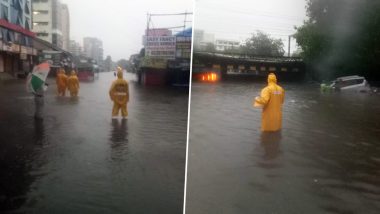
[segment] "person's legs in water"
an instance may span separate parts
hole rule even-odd
[[[35,113],[34,117],[37,119],[43,119],[43,113],[44,101],[44,97],[39,95],[35,95]]]

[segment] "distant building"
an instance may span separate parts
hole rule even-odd
[[[62,37],[63,49],[67,51],[69,50],[70,44],[70,18],[68,6],[66,4],[62,4],[61,7],[62,11],[61,12],[62,32]]]
[[[38,38],[47,41],[60,48],[63,48],[63,44],[62,21],[62,6],[59,0],[33,0],[33,30],[36,34]]]
[[[92,37],[85,37],[83,40],[83,51],[85,56],[93,59],[97,61],[98,65],[103,66],[103,42],[100,40],[96,38]]]
[[[84,56],[81,45],[77,42],[73,40],[70,40],[69,48],[69,52],[75,56]]]
[[[33,48],[33,39],[36,35],[31,31],[31,15],[32,17],[31,2],[28,0],[23,0],[3,1],[0,1],[0,79],[12,76],[16,77],[19,73],[22,75],[31,70],[32,67],[36,60],[36,52]]]
[[[208,44],[215,44],[215,36],[214,34],[206,33],[202,30],[194,30],[194,49],[197,50],[205,50]]]
[[[215,43],[215,47],[217,51],[224,51],[239,48],[240,46],[240,42],[238,41],[232,40],[220,39],[216,39]]]

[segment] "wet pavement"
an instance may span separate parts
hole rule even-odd
[[[127,120],[111,119],[112,104],[108,95],[109,86],[115,78],[112,73],[101,73],[99,78],[93,82],[81,83],[79,99],[57,98],[55,92],[54,79],[49,80],[51,84],[45,98],[45,118],[42,122],[33,120],[34,106],[32,97],[26,93],[23,81],[4,84],[0,84],[0,205],[0,212],[19,213],[182,213],[183,202],[188,98],[188,88],[143,87],[130,80],[130,91],[129,116]],[[127,79],[134,79],[133,75],[128,74]]]
[[[216,84],[193,83],[190,122],[188,173],[186,214],[221,213],[342,213],[346,214],[357,213],[380,213],[380,94],[357,94],[339,93],[321,94],[317,85],[281,84],[286,91],[286,99],[283,108],[283,128],[281,133],[263,135],[260,131],[261,109],[253,109],[251,102],[265,84],[259,83],[230,81]]]

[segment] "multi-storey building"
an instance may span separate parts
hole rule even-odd
[[[215,37],[214,34],[208,33],[206,33],[202,30],[194,30],[194,48],[196,51],[201,50],[199,51],[204,51],[209,44],[210,44],[214,45],[215,41]]]
[[[216,39],[215,44],[216,51],[226,51],[238,48],[240,47],[240,43],[239,41],[223,39]]]
[[[62,33],[62,37],[63,47],[64,50],[68,51],[70,47],[70,18],[68,6],[66,4],[62,4],[61,7],[62,11],[61,12]]]
[[[8,1],[1,0],[0,3],[0,78],[9,74],[13,76],[21,75],[31,70],[31,68],[35,61],[36,52],[33,48],[33,39],[36,35],[30,31],[31,27],[31,23],[32,13],[30,0],[6,0]]]
[[[96,38],[90,37],[85,37],[83,40],[83,47],[84,55],[89,58],[91,58],[97,61],[98,65],[101,66],[103,65],[103,42],[100,40]]]
[[[70,40],[70,43],[69,52],[75,56],[82,56],[85,54],[83,54],[81,45],[77,42],[73,40]]]
[[[60,48],[63,48],[62,16],[64,11],[62,10],[62,6],[59,0],[33,0],[33,30],[36,34],[38,38],[45,40]]]

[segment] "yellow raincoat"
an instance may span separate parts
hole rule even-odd
[[[284,101],[285,96],[285,92],[283,88],[277,85],[277,80],[276,76],[272,72],[268,76],[268,86],[262,89],[260,97],[255,97],[255,106],[263,106],[262,117],[262,124],[261,131],[277,131],[281,129],[282,123],[282,105]]]
[[[77,76],[76,75],[75,71],[72,71],[70,76],[67,81],[67,85],[68,89],[70,92],[71,97],[75,97],[78,96],[78,92],[80,87],[79,86],[79,81]]]
[[[59,96],[65,96],[66,91],[67,87],[67,77],[64,70],[62,69],[60,69],[57,74],[56,81],[58,93]]]
[[[112,116],[116,116],[118,115],[120,110],[121,110],[122,117],[127,117],[128,115],[127,106],[127,102],[129,102],[129,88],[128,83],[124,78],[123,80],[123,75],[122,71],[119,67],[118,70],[117,75],[118,79],[113,82],[111,87],[109,91],[109,95],[111,99],[114,103],[112,112]]]

